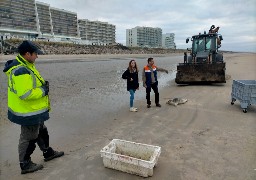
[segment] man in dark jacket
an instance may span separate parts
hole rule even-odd
[[[155,103],[157,107],[161,107],[161,105],[159,103],[159,95],[158,88],[157,71],[159,71],[166,72],[168,75],[168,71],[165,69],[157,67],[154,64],[154,60],[151,56],[151,58],[148,58],[148,63],[144,68],[142,74],[143,85],[146,89],[147,109],[151,107],[150,95],[151,89],[152,88],[155,94]]]

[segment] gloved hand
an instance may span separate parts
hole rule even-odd
[[[49,92],[49,81],[45,81],[45,85],[47,88]]]
[[[143,83],[143,87],[146,88],[147,88],[147,87],[146,83]]]
[[[45,81],[45,84],[41,87],[44,89],[45,93],[45,95],[48,95],[49,91],[49,82],[47,81]]]

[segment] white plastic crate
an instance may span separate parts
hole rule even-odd
[[[161,147],[133,142],[118,139],[114,139],[100,151],[101,155],[102,158],[103,156],[103,162],[104,166],[110,168],[118,170],[132,174],[135,174],[144,177],[153,176],[153,169],[156,165],[161,152]]]
[[[241,105],[241,107],[243,110],[243,112],[247,112],[247,108],[249,105],[256,104],[256,80],[233,80],[231,98],[231,104],[233,105],[236,100],[239,100]]]

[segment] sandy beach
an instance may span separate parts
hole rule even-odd
[[[0,179],[41,179],[50,180],[63,179],[116,180],[145,179],[141,177],[106,168],[104,168],[99,151],[113,139],[119,139],[160,146],[162,150],[157,166],[154,170],[153,176],[148,178],[154,180],[167,180],[171,179],[182,180],[256,180],[256,105],[248,106],[248,113],[243,113],[238,100],[231,106],[232,80],[256,80],[256,53],[224,53],[224,60],[226,64],[227,83],[222,84],[182,86],[174,83],[176,64],[183,61],[183,54],[153,55],[140,54],[132,55],[44,55],[39,57],[36,65],[42,76],[50,82],[50,95],[52,110],[50,114],[51,118],[46,123],[50,136],[50,145],[57,150],[65,150],[65,156],[49,162],[44,162],[42,154],[38,146],[32,156],[33,162],[44,164],[44,169],[31,174],[21,175],[19,165],[17,147],[21,127],[8,121],[6,116],[7,110],[7,80],[5,74],[0,72],[0,145]],[[135,95],[135,105],[139,112],[129,112],[129,94],[126,90],[126,83],[121,77],[122,72],[127,68],[130,59],[135,59],[141,71],[150,56],[155,58],[155,65],[169,70],[169,74],[159,73],[160,102],[163,106],[159,109],[153,105],[149,110],[146,106],[145,91],[140,82],[140,88]],[[176,97],[189,99],[187,103],[176,107],[165,104],[168,100]],[[2,71],[5,61],[16,57],[9,55],[0,55],[0,68]]]

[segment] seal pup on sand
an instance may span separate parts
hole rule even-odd
[[[188,100],[186,99],[179,98],[176,98],[168,100],[166,104],[177,106],[177,105],[186,103]]]

